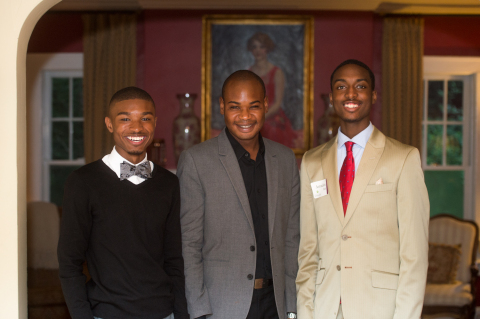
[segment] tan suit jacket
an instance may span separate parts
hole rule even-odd
[[[423,303],[428,263],[428,238],[429,202],[418,150],[387,137],[374,127],[357,170],[345,218],[342,205],[337,168],[337,138],[305,153],[301,167],[301,211],[300,215],[301,235],[299,255],[299,269],[296,281],[298,319],[336,319],[341,298],[344,317],[350,319],[385,319],[389,318],[402,319],[420,318]],[[310,183],[327,179],[328,195],[314,199]],[[376,184],[382,178],[383,184]]]

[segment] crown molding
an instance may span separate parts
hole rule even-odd
[[[340,1],[324,0],[245,0],[241,1],[229,0],[138,0],[141,7],[145,9],[226,9],[249,10],[254,9],[277,10],[358,10],[365,11],[372,10],[382,1],[378,0],[366,0],[362,1],[354,0],[344,0]]]
[[[53,11],[109,11],[126,10],[130,11],[142,9],[137,0],[63,0],[58,4],[51,9]]]
[[[64,0],[51,9],[55,11],[100,11],[156,9],[195,10],[291,10],[323,10],[346,11],[369,11],[381,14],[422,14],[453,15],[473,15],[480,14],[480,0],[392,0],[383,2],[379,0],[339,0],[335,1],[329,0],[244,0],[240,1],[234,0]]]

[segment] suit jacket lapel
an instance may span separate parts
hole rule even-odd
[[[344,226],[348,223],[358,205],[360,200],[364,193],[366,186],[367,186],[376,167],[384,150],[385,144],[385,136],[377,129],[375,128],[366,146],[356,173],[350,197],[347,210],[346,212]]]
[[[242,206],[247,219],[253,231],[254,230],[254,226],[247,193],[246,192],[245,186],[238,162],[232,147],[226,135],[225,130],[223,130],[218,137],[219,153],[219,157],[236,192]]]
[[[266,173],[267,181],[268,203],[268,218],[269,234],[270,240],[272,237],[276,210],[278,187],[278,161],[275,154],[272,149],[269,145],[269,141],[264,139],[265,147],[265,157]]]
[[[321,161],[323,168],[324,176],[327,180],[327,184],[328,192],[332,201],[333,206],[341,224],[344,225],[344,215],[342,203],[341,198],[339,182],[337,171],[337,137],[328,142],[328,145],[326,145],[321,154]]]

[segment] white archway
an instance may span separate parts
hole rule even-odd
[[[27,319],[26,221],[26,71],[26,53],[29,39],[34,27],[42,15],[61,0],[1,0],[0,5],[0,42],[2,46],[0,53],[0,95],[2,103],[0,103],[0,117],[2,121],[0,128],[0,167],[3,167],[0,179],[0,303],[0,317]]]

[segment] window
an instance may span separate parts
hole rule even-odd
[[[424,81],[424,99],[422,165],[424,170],[425,178],[430,200],[431,216],[444,213],[464,218],[464,212],[470,217],[473,213],[473,205],[472,201],[473,193],[472,147],[473,133],[473,82],[471,76],[456,76],[452,75],[432,76],[426,75]]]
[[[62,206],[63,193],[64,184],[69,174],[74,170],[84,165],[83,128],[83,75],[81,71],[45,71],[44,76],[44,164],[43,173],[44,179],[43,196],[44,200],[52,202],[59,206]]]

